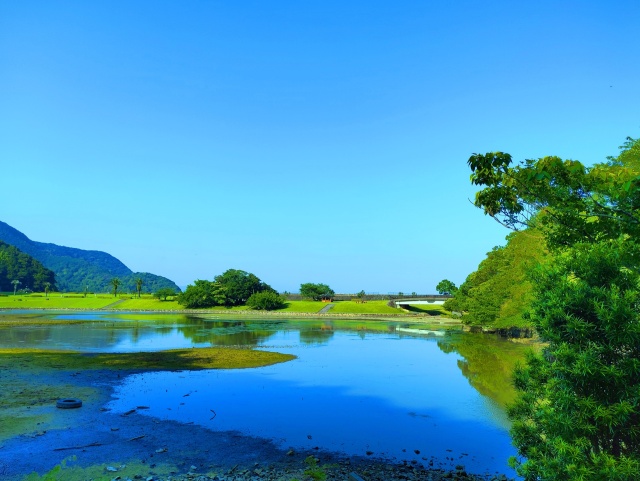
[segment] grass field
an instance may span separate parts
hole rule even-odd
[[[164,302],[148,294],[138,298],[130,294],[123,294],[116,297],[109,294],[88,294],[86,298],[81,294],[63,294],[54,292],[45,297],[44,293],[38,293],[27,295],[7,295],[0,296],[0,309],[85,309],[89,310],[102,309],[110,305],[109,310],[132,311],[138,310],[161,311],[171,311],[186,310],[173,297]],[[364,314],[401,315],[407,313],[404,310],[387,306],[386,300],[373,300],[362,303],[351,301],[333,301],[334,306],[328,311],[328,315],[333,314]],[[327,304],[319,301],[296,300],[287,301],[287,306],[274,312],[310,314],[317,313]],[[408,306],[407,311],[414,314],[420,314],[434,316],[448,315],[441,304],[417,304]],[[229,307],[218,306],[201,310],[213,312],[247,311],[249,307],[243,306]]]
[[[335,301],[334,305],[328,313],[342,313],[365,314],[401,314],[404,312],[397,308],[390,307],[386,304],[389,301],[382,300],[378,301],[368,301],[364,303],[357,303],[353,301]]]
[[[407,310],[411,312],[423,314],[427,314],[433,316],[439,316],[446,315],[447,313],[444,308],[441,304],[415,304],[408,306]]]
[[[176,302],[178,301],[172,300],[162,301],[152,297],[142,296],[144,297],[127,299],[113,307],[113,309],[122,310],[157,310],[161,311],[166,310],[180,310],[184,308]]]
[[[83,297],[63,297],[58,293],[50,293],[48,297],[44,297],[13,295],[0,297],[0,308],[21,309],[65,309],[69,308],[78,309],[100,309],[114,302],[119,299],[112,297],[95,297],[91,296]]]
[[[310,313],[316,313],[320,311],[327,304],[320,301],[287,301],[287,307],[278,310],[278,312],[287,312]]]

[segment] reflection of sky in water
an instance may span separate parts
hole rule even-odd
[[[246,434],[272,438],[283,447],[320,448],[362,455],[369,449],[378,455],[425,462],[433,457],[445,466],[465,465],[469,470],[479,473],[508,472],[505,458],[514,453],[509,440],[502,411],[472,388],[457,367],[458,354],[444,354],[434,342],[423,339],[399,338],[392,334],[367,334],[364,339],[354,332],[337,332],[326,344],[302,345],[297,332],[281,332],[268,340],[269,348],[298,355],[298,360],[259,369],[148,373],[128,377],[118,389],[109,407],[121,413],[140,405],[149,405],[150,409],[139,412],[163,419],[193,422],[214,430],[237,430]]]
[[[142,413],[160,418],[196,423],[215,430],[232,430],[273,439],[284,447],[320,448],[361,455],[369,450],[378,455],[426,462],[434,456],[436,465],[451,466],[463,464],[472,472],[480,473],[500,471],[515,476],[506,466],[506,458],[515,453],[510,444],[504,411],[488,398],[479,394],[462,374],[458,362],[462,357],[455,352],[447,354],[437,345],[436,337],[405,331],[375,333],[360,331],[322,330],[304,322],[297,326],[280,321],[244,322],[173,315],[128,315],[124,313],[66,313],[41,315],[52,319],[91,320],[85,324],[18,327],[0,330],[0,347],[38,347],[100,352],[131,352],[207,346],[245,344],[298,356],[294,361],[258,369],[147,373],[126,377],[110,406],[119,413],[140,405],[150,405]],[[211,408],[218,415],[212,420]]]

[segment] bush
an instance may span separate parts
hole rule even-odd
[[[262,291],[251,295],[245,304],[252,309],[261,310],[274,310],[284,308],[286,305],[286,299],[275,292],[269,291]]]

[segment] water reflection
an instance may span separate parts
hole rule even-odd
[[[509,374],[517,361],[524,358],[525,347],[486,335],[426,330],[396,322],[377,321],[263,320],[240,320],[201,315],[109,313],[41,313],[39,317],[59,322],[84,320],[88,323],[0,328],[0,347],[72,348],[80,351],[123,352],[206,346],[249,346],[296,354],[297,361],[251,370],[139,374],[125,379],[112,406],[117,412],[154,401],[147,415],[199,424],[217,430],[237,429],[249,434],[277,439],[283,446],[316,447],[360,454],[370,450],[377,454],[426,462],[436,455],[436,463],[464,464],[478,472],[508,471],[503,461],[512,453],[503,406],[514,398]],[[214,423],[210,423],[210,408],[218,413]],[[412,454],[417,448],[423,455]]]

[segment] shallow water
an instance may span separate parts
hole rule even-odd
[[[245,434],[273,439],[284,448],[317,448],[364,456],[369,452],[384,457],[449,467],[462,464],[476,474],[500,472],[515,475],[506,466],[506,458],[515,453],[511,446],[503,404],[514,396],[508,376],[514,361],[523,357],[523,347],[484,335],[420,331],[400,322],[328,321],[257,321],[217,319],[204,316],[61,313],[63,319],[88,319],[91,323],[23,328],[0,329],[0,347],[37,347],[77,349],[86,351],[123,352],[212,345],[241,345],[294,354],[299,358],[286,363],[255,369],[143,373],[129,376],[118,386],[109,407],[116,413],[147,405],[140,413],[158,418],[198,424],[213,430],[236,430]]]

